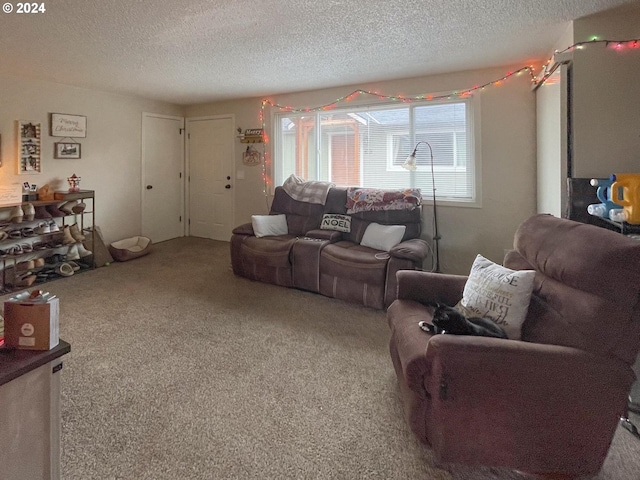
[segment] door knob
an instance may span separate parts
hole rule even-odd
[[[146,185],[146,189],[149,190],[153,188],[152,185]]]
[[[232,187],[230,186],[232,185],[229,184],[225,185],[225,187],[226,189],[230,189]]]

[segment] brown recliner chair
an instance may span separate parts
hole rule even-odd
[[[499,466],[540,474],[558,473],[570,475],[594,474],[601,469],[620,418],[625,413],[629,391],[635,379],[632,369],[640,344],[640,243],[612,231],[546,215],[536,215],[524,222],[515,233],[514,250],[506,255],[504,265],[515,270],[536,269],[534,289],[522,332],[522,341],[470,336],[430,335],[417,327],[420,320],[430,321],[432,309],[424,304],[433,301],[454,305],[462,296],[466,277],[413,271],[398,271],[398,298],[387,310],[391,331],[390,351],[398,379],[406,418],[412,430],[420,440],[430,445],[439,462]]]

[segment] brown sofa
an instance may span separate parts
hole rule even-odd
[[[419,207],[411,210],[394,210],[361,212],[351,215],[351,232],[347,233],[319,229],[324,213],[347,214],[347,188],[330,188],[324,205],[293,200],[281,187],[276,187],[270,214],[285,214],[289,234],[256,238],[251,222],[233,229],[230,246],[233,271],[237,275],[263,282],[306,290],[379,309],[386,308],[396,297],[396,271],[420,269],[428,251],[428,244],[419,238],[421,231],[421,212]],[[359,244],[368,225],[373,222],[384,225],[406,225],[406,230],[402,242],[391,249],[388,253]]]
[[[635,377],[632,369],[640,344],[640,243],[608,230],[546,215],[536,215],[524,222],[515,233],[514,250],[506,255],[504,265],[515,270],[536,270],[534,289],[522,331],[522,341],[469,336],[431,335],[418,328],[418,321],[431,321],[432,308],[424,304],[434,301],[454,305],[462,296],[466,277],[416,272],[398,272],[398,297],[387,312],[391,332],[390,351],[398,379],[406,418],[411,428],[420,440],[430,445],[439,461],[507,467],[539,474],[557,473],[571,475],[596,474],[603,463],[621,415],[625,414],[628,394]]]

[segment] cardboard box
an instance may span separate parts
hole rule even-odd
[[[29,350],[48,350],[58,345],[59,341],[59,299],[55,298],[46,303],[13,302],[9,301],[4,303],[4,333],[6,347]]]

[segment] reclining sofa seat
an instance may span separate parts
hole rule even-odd
[[[398,298],[386,312],[391,330],[390,350],[402,396],[405,416],[412,430],[421,441],[431,445],[438,461],[507,467],[539,474],[591,475],[598,472],[605,459],[620,417],[626,410],[628,395],[635,378],[632,367],[640,345],[640,244],[620,234],[593,226],[545,215],[536,215],[524,222],[516,231],[513,250],[506,255],[503,265],[514,270],[536,270],[534,289],[523,326],[521,341],[469,336],[431,335],[419,329],[418,321],[431,321],[432,309],[425,304],[433,301],[454,305],[460,300],[467,277],[419,272],[398,272]]]
[[[347,188],[330,188],[325,205],[314,204],[295,200],[285,192],[282,187],[276,187],[270,214],[286,214],[288,235],[255,238],[251,224],[244,224],[234,229],[231,240],[232,267],[235,274],[254,280],[312,291],[327,296],[379,309],[386,308],[396,297],[396,272],[405,269],[420,269],[428,251],[427,243],[419,238],[421,231],[421,209],[358,212],[351,215],[351,232],[347,233],[319,229],[324,213],[347,214]],[[385,225],[406,225],[406,230],[402,242],[386,252],[360,245],[361,240],[368,225],[373,222]]]

